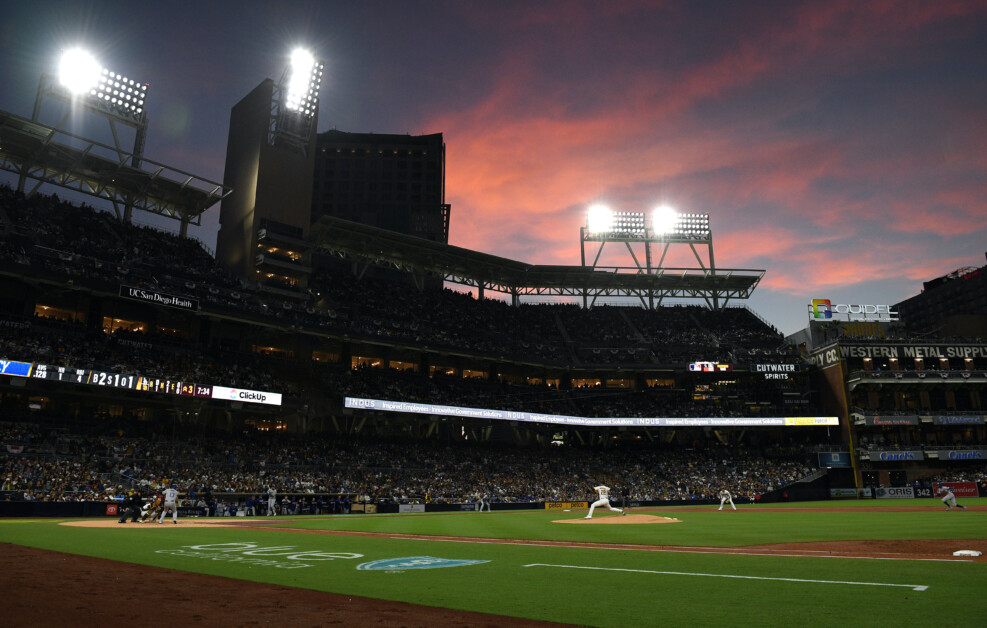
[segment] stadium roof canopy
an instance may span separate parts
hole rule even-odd
[[[730,299],[748,299],[764,274],[764,270],[742,269],[660,268],[650,274],[641,272],[635,267],[601,270],[583,266],[533,265],[324,215],[311,227],[310,236],[317,249],[328,254],[394,268],[419,275],[440,276],[446,281],[512,295],[515,301],[522,295],[550,295],[587,297],[614,296],[639,298],[646,307],[658,306],[664,298],[689,298],[704,299],[713,307],[723,307]]]
[[[0,168],[26,178],[59,186],[111,201],[117,204],[180,220],[185,224],[200,225],[201,213],[232,192],[230,188],[177,169],[126,153],[121,154],[118,149],[0,110]]]

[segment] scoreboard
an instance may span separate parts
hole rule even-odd
[[[114,388],[154,393],[272,405],[281,405],[281,394],[277,393],[242,389],[142,376],[137,374],[124,374],[62,366],[4,360],[0,360],[0,374],[65,383]]]
[[[212,387],[174,380],[152,378],[131,374],[110,373],[102,371],[41,364],[34,364],[30,377],[34,379],[39,379],[112,388],[120,388],[148,392],[212,398]]]

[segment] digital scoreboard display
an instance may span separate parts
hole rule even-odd
[[[729,372],[733,370],[732,364],[727,364],[708,361],[691,362],[688,366],[689,371],[694,372]]]
[[[161,394],[170,394],[191,397],[281,406],[281,393],[232,388],[141,376],[137,374],[114,373],[97,370],[6,360],[0,360],[0,374],[65,383],[114,388]]]

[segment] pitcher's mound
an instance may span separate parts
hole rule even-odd
[[[632,514],[627,516],[616,515],[610,516],[606,515],[587,519],[585,517],[559,520],[552,521],[555,523],[578,524],[654,524],[677,523],[682,522],[678,519],[644,514]]]

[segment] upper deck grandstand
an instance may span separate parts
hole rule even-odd
[[[796,360],[780,335],[742,307],[713,311],[697,306],[643,308],[603,306],[586,309],[573,304],[528,304],[517,306],[446,290],[424,290],[407,281],[326,271],[315,274],[310,290],[293,298],[270,293],[223,270],[198,243],[150,228],[128,225],[102,213],[40,194],[28,198],[8,188],[0,190],[5,286],[2,310],[23,340],[36,330],[61,334],[61,363],[76,367],[160,372],[139,349],[154,346],[156,356],[178,355],[197,369],[171,367],[174,377],[207,376],[212,364],[263,361],[293,364],[293,369],[277,368],[283,383],[267,378],[234,377],[231,386],[264,386],[291,395],[303,382],[286,378],[286,372],[304,373],[312,393],[338,403],[321,383],[337,369],[352,373],[376,366],[415,373],[431,388],[439,375],[474,391],[431,393],[430,401],[476,399],[484,387],[544,388],[537,402],[526,401],[529,407],[556,407],[561,414],[598,403],[574,401],[574,391],[596,390],[626,397],[621,406],[638,405],[632,414],[646,416],[681,405],[690,416],[764,415],[768,406],[783,414],[781,390],[807,398],[809,391],[804,381],[769,386],[753,381],[746,369],[751,361]],[[736,363],[729,395],[707,389],[697,398],[695,384],[706,376],[688,373],[687,363],[698,358]],[[195,308],[152,307],[121,296],[120,286],[135,286],[152,293],[180,296]],[[489,395],[491,407],[517,407],[517,398],[532,399],[527,395]],[[6,357],[40,362],[49,355],[12,348]],[[613,408],[592,410],[590,414],[614,415]],[[101,351],[94,360],[85,338]],[[230,379],[218,368],[216,383]],[[565,391],[567,402],[549,400]],[[230,362],[225,353],[244,355]]]

